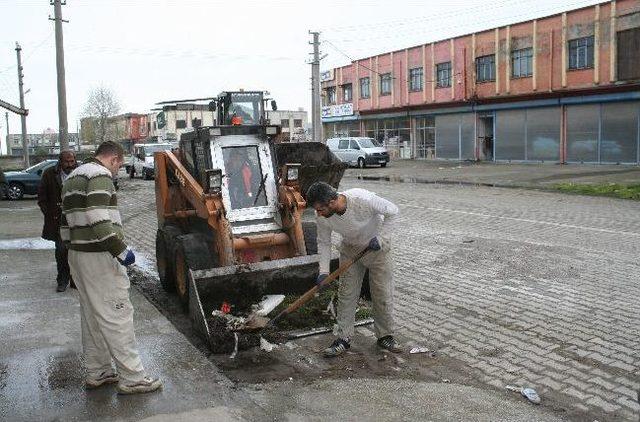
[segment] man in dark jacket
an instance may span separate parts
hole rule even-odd
[[[44,224],[42,234],[42,238],[55,242],[55,256],[57,264],[57,292],[64,292],[71,281],[70,271],[68,261],[68,251],[60,236],[61,202],[61,198],[62,184],[67,177],[77,166],[75,152],[66,150],[60,153],[57,165],[44,171],[41,178],[41,182],[38,189],[38,204],[44,216]]]

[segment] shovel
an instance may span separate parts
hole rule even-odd
[[[309,290],[294,302],[270,320],[254,313],[248,317],[244,326],[241,330],[255,330],[273,327],[276,322],[284,316],[294,312],[314,297],[317,292],[331,283],[358,261],[372,250],[367,246],[365,249],[360,252],[351,260],[349,260],[340,265],[334,272],[329,275],[320,283]]]

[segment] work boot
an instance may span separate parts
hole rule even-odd
[[[155,391],[162,387],[162,382],[157,378],[145,377],[142,381],[131,383],[119,383],[116,389],[119,394],[127,395],[134,394],[147,393]]]
[[[104,371],[98,376],[90,376],[86,378],[85,384],[87,389],[94,389],[99,387],[105,384],[110,384],[118,382],[119,378],[118,374],[113,371]]]
[[[77,291],[77,288],[73,280],[74,279],[70,279],[69,283],[69,287],[72,289],[76,289]]]
[[[58,284],[56,290],[58,292],[62,292],[66,291],[67,287],[67,283],[65,282],[58,282]]]
[[[322,352],[325,357],[335,357],[340,355],[348,349],[350,348],[350,344],[348,340],[344,339],[338,338],[331,345],[331,346],[327,348]]]
[[[390,335],[377,339],[378,346],[391,352],[396,353],[401,353],[403,350],[399,343]]]

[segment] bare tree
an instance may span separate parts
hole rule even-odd
[[[93,126],[91,129],[87,128],[87,133],[91,133],[93,137],[93,141],[98,140],[101,142],[113,137],[117,137],[117,128],[110,128],[109,122],[109,118],[117,114],[120,110],[120,104],[114,92],[109,88],[101,85],[90,89],[83,111],[83,115],[88,118],[87,123]]]

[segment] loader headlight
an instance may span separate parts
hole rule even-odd
[[[285,174],[286,178],[285,182],[297,182],[299,177],[299,173],[300,165],[299,163],[289,163],[285,165]]]
[[[219,169],[210,169],[206,170],[207,182],[208,186],[207,187],[207,193],[218,193],[221,191],[222,183],[222,171]]]

